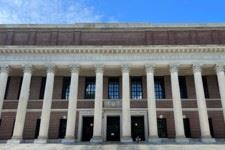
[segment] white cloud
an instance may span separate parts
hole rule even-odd
[[[0,24],[35,24],[39,23],[46,24],[68,23],[87,22],[98,22],[102,21],[103,17],[100,13],[95,10],[95,8],[89,5],[84,1],[86,0],[0,0]]]

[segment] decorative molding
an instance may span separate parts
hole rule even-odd
[[[224,72],[224,64],[216,64],[215,68],[216,72]]]
[[[179,64],[172,63],[174,64],[169,64],[171,74],[172,73],[178,72],[178,70]]]
[[[164,46],[158,45],[160,46],[0,46],[0,54],[141,54],[168,53],[224,53],[225,51],[225,46],[223,45],[203,45],[205,46],[198,45],[194,45],[172,46]]]
[[[202,66],[202,64],[193,64],[192,69],[193,67],[193,71],[194,73],[197,72],[201,72]]]
[[[96,73],[103,73],[104,71],[104,65],[102,64],[97,64],[95,65],[96,71],[95,69]]]
[[[26,64],[22,65],[23,67],[23,72],[26,73],[32,73],[32,65],[30,64]]]
[[[71,70],[70,69],[71,73],[79,73],[80,67],[80,65],[78,64],[73,64],[69,65],[69,66]]]
[[[47,69],[47,73],[55,73],[55,68],[56,68],[54,64],[48,64],[46,65]]]
[[[121,68],[122,73],[128,73],[130,69],[130,68],[129,64],[123,64],[122,63]]]
[[[146,73],[154,73],[155,68],[155,64],[145,64],[145,67]]]
[[[0,67],[0,71],[8,74],[10,69],[9,66],[10,65],[5,64],[1,64]]]

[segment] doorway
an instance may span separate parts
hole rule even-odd
[[[83,121],[82,136],[82,141],[90,141],[93,135],[93,123],[94,117],[83,117]]]
[[[107,119],[107,141],[120,141],[120,117],[118,116],[108,116]]]
[[[133,141],[138,141],[136,140],[145,141],[145,131],[144,120],[144,116],[132,116],[131,119],[131,127],[132,137]]]

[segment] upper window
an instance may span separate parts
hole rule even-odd
[[[41,85],[40,90],[39,99],[43,99],[44,98],[44,94],[46,81],[46,77],[42,77],[41,81]]]
[[[142,78],[140,77],[132,77],[131,80],[131,99],[142,99],[143,97],[142,81]]]
[[[119,78],[109,78],[108,83],[108,99],[119,99],[119,94],[120,96],[119,91]]]
[[[205,97],[205,98],[209,98],[209,94],[207,81],[207,77],[205,76],[202,77],[204,91]]]
[[[165,93],[164,82],[164,78],[162,77],[155,77],[154,80],[155,87],[154,85],[155,89],[155,95],[156,99],[165,99]]]
[[[8,94],[9,90],[9,86],[11,78],[12,77],[8,77],[6,88],[4,99],[7,99]]]
[[[62,94],[61,98],[64,99],[68,100],[69,96],[70,88],[70,77],[64,77],[63,81],[63,85]]]
[[[186,80],[185,76],[179,76],[179,80],[180,94],[181,98],[187,98],[187,93]]]
[[[94,99],[95,97],[95,78],[93,77],[88,77],[87,79],[86,77],[85,88],[85,99]]]

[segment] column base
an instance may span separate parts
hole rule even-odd
[[[33,143],[38,144],[45,144],[49,141],[46,139],[37,139],[33,141],[35,142]]]
[[[176,143],[181,144],[185,144],[189,143],[189,139],[184,137],[177,137],[175,140]]]
[[[12,139],[7,140],[7,144],[20,144],[22,141],[22,139],[16,139],[12,138]]]
[[[154,144],[160,144],[162,141],[160,138],[156,137],[149,137],[148,142]]]
[[[217,141],[213,138],[209,138],[211,137],[207,138],[201,138],[201,142],[204,143],[215,143]]]
[[[74,144],[76,140],[72,138],[64,138],[66,139],[62,139],[61,143],[64,144]]]
[[[102,136],[93,136],[91,140],[89,141],[92,143],[102,143],[103,141]]]
[[[132,143],[133,141],[131,137],[122,137],[120,141],[123,143]]]

